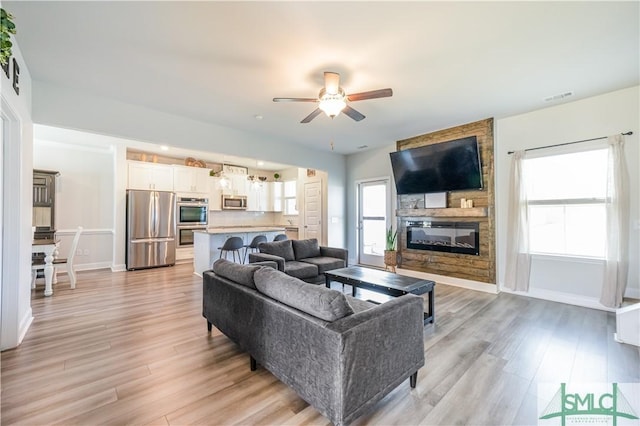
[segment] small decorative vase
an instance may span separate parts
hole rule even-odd
[[[395,250],[385,250],[384,252],[384,256],[385,270],[389,269],[394,273],[396,272],[397,258],[397,251]]]

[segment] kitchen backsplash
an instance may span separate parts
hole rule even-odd
[[[295,216],[284,216],[280,213],[276,212],[256,212],[234,211],[210,211],[208,227],[233,226],[253,226],[286,225],[297,225],[299,219]]]

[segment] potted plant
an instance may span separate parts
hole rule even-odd
[[[277,181],[279,180],[280,176],[280,174],[278,173],[274,173],[274,180]]]
[[[392,272],[396,273],[397,257],[396,245],[397,243],[397,230],[394,232],[392,224],[388,229],[386,233],[386,247],[384,252],[384,256],[385,270],[390,268]]]
[[[15,24],[12,22],[13,16],[2,8],[0,8],[0,64],[4,66],[7,64],[12,54],[12,43],[10,40],[10,34],[16,34]]]

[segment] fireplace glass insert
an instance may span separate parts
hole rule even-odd
[[[437,251],[464,254],[479,255],[479,222],[423,221],[409,221],[406,223],[407,235],[407,248],[412,249]]]

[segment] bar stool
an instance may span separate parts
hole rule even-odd
[[[287,234],[279,234],[275,236],[273,241],[281,241],[286,240],[289,238],[285,235]]]
[[[220,250],[220,254],[219,258],[222,258],[223,253],[226,260],[228,252],[232,252],[233,256],[233,261],[236,262],[236,253],[238,256],[238,263],[242,263],[242,259],[240,251],[244,246],[244,242],[243,242],[242,238],[235,236],[237,237],[229,237],[225,242],[222,247],[217,248]]]
[[[250,244],[246,245],[244,245],[245,252],[244,253],[244,258],[243,262],[246,262],[246,258],[249,251],[250,249],[253,253],[254,252],[258,250],[258,245],[263,242],[267,242],[267,239],[265,235],[256,235],[252,240]]]

